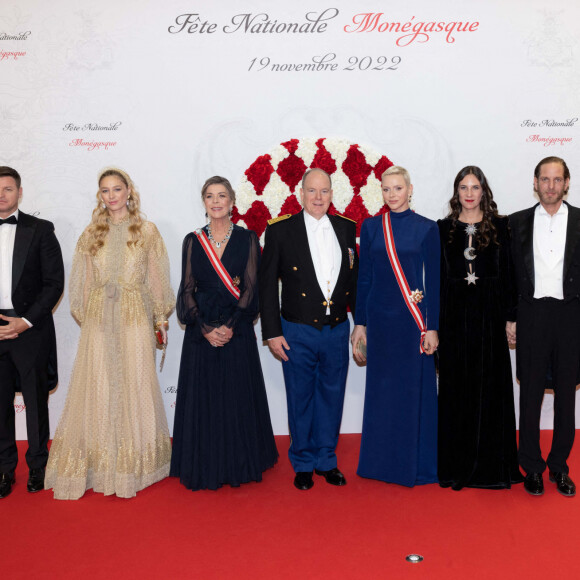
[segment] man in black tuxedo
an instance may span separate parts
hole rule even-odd
[[[575,485],[568,474],[567,460],[573,444],[575,432],[575,391],[580,365],[580,209],[562,201],[569,189],[570,173],[565,161],[557,157],[547,157],[538,164],[534,173],[534,189],[541,201],[536,206],[513,214],[510,218],[512,233],[512,250],[518,289],[517,324],[517,343],[515,321],[507,323],[508,340],[516,344],[517,366],[520,385],[519,461],[526,474],[524,485],[527,492],[533,495],[542,495],[544,490],[542,473],[548,465],[550,481],[555,482],[561,495],[570,497],[575,495]],[[540,415],[546,380],[551,367],[554,386],[554,428],[552,446],[546,461],[542,458],[540,446]]]
[[[14,398],[16,390],[22,392],[26,410],[28,445],[26,459],[29,469],[28,492],[37,492],[44,488],[44,471],[48,456],[49,424],[48,401],[49,391],[56,386],[57,379],[55,334],[52,310],[62,295],[64,283],[64,269],[61,251],[52,223],[23,213],[17,208],[22,197],[21,178],[17,171],[9,167],[0,167],[0,499],[11,493],[18,458],[15,437],[15,421]]]
[[[296,473],[294,484],[298,489],[307,490],[313,486],[312,471],[323,476],[332,485],[346,485],[346,480],[338,468],[335,450],[338,440],[349,359],[349,340],[350,326],[347,317],[347,304],[354,313],[358,264],[356,245],[356,222],[339,215],[326,215],[332,199],[331,179],[327,173],[319,169],[310,169],[304,175],[300,192],[303,212],[270,220],[266,233],[259,279],[261,321],[263,338],[276,356],[282,359],[287,398],[291,444],[288,455]],[[282,302],[280,310],[278,279],[282,281]]]

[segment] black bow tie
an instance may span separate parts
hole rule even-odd
[[[16,225],[17,224],[17,220],[15,216],[13,215],[5,219],[0,219],[0,226],[2,226],[4,224],[12,224]]]

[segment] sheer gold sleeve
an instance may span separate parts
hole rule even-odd
[[[69,284],[69,297],[71,313],[78,323],[82,325],[88,302],[91,287],[93,280],[93,274],[92,261],[88,249],[88,236],[86,230],[84,231],[77,243],[73,257],[73,261]]]
[[[175,306],[175,295],[170,284],[170,266],[167,251],[163,240],[156,226],[150,221],[144,226],[146,234],[148,251],[147,256],[147,269],[146,284],[150,291],[153,303],[153,316],[154,322],[163,322],[171,313]]]

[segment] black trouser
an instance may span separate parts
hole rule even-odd
[[[22,392],[26,411],[26,418],[28,445],[26,459],[29,469],[46,467],[48,455],[49,425],[48,398],[49,392],[47,373],[49,345],[45,332],[33,326],[14,339],[0,341],[0,473],[13,473],[18,460],[15,436],[15,419],[14,398],[17,391]]]
[[[568,473],[567,459],[573,445],[575,433],[575,409],[576,387],[580,365],[580,302],[577,298],[569,302],[552,299],[534,299],[532,303],[520,299],[518,306],[517,327],[517,344],[518,372],[520,383],[519,463],[526,472],[543,473],[547,465],[551,471]],[[551,366],[554,386],[554,426],[552,446],[546,462],[542,458],[540,446],[540,416],[547,375]]]

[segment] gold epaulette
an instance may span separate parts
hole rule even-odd
[[[268,225],[272,225],[278,222],[286,219],[292,216],[292,214],[285,214],[271,219],[267,221]]]
[[[346,216],[336,213],[334,215],[350,221],[356,224],[357,223],[356,220],[350,218]]]

